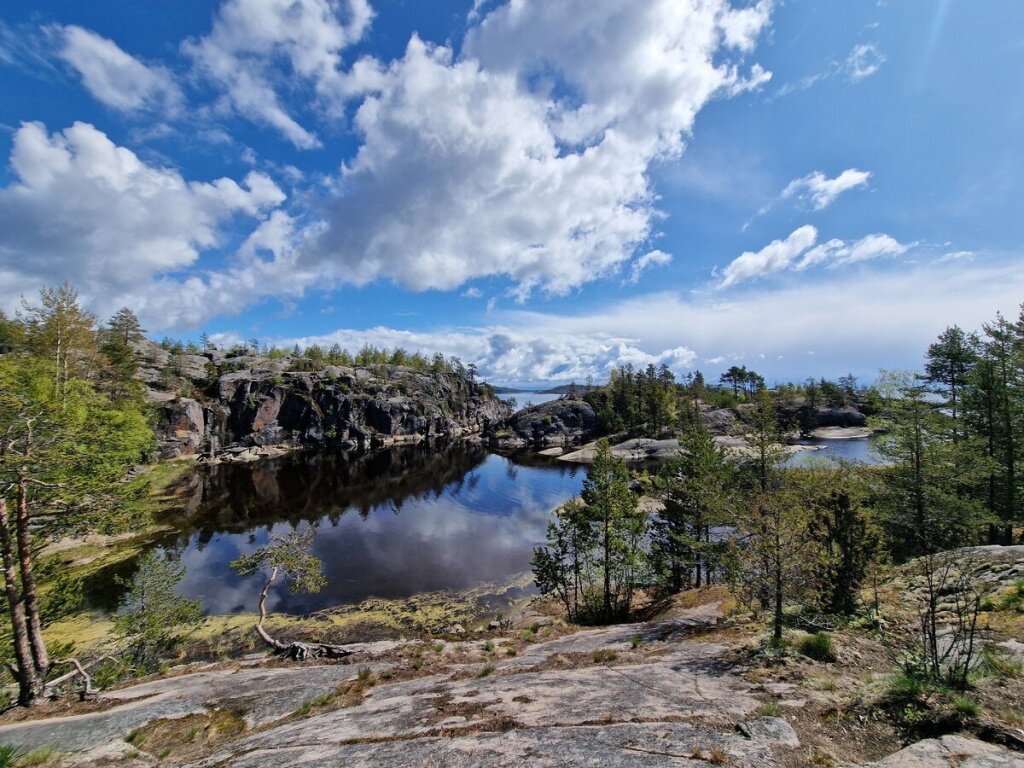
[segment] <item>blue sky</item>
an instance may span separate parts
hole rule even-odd
[[[974,329],[1000,311],[1014,316],[1024,296],[1024,37],[1024,4],[1014,1],[833,2],[689,0],[617,1],[253,0],[77,3],[5,3],[0,16],[0,307],[11,313],[42,286],[68,279],[103,318],[124,304],[137,311],[152,334],[195,338],[203,329],[223,342],[256,337],[271,343],[373,343],[457,354],[498,383],[604,378],[612,365],[666,363],[679,373],[699,368],[712,378],[731,364],[746,364],[774,381],[851,372],[868,381],[882,368],[917,367],[927,343],[951,323]]]

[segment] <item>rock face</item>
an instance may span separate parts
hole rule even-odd
[[[831,427],[864,427],[867,422],[867,415],[853,407],[833,408],[818,407],[814,411],[814,428]]]
[[[877,762],[868,764],[861,768],[928,768],[957,765],[961,768],[1024,768],[1024,756],[1010,752],[1002,747],[987,743],[965,735],[948,735],[937,739],[927,739],[911,745]]]
[[[99,695],[106,711],[0,726],[0,741],[30,749],[43,744],[59,745],[70,765],[96,765],[98,756],[123,745],[129,732],[155,720],[201,715],[229,705],[244,718],[246,730],[200,754],[184,758],[175,744],[169,764],[208,768],[227,765],[239,767],[418,766],[619,766],[632,768],[707,764],[704,756],[737,768],[780,766],[800,740],[785,720],[755,716],[759,703],[750,684],[728,671],[726,646],[689,639],[692,631],[721,619],[719,607],[708,604],[651,622],[595,629],[528,645],[516,656],[497,655],[486,665],[483,639],[461,641],[432,651],[421,641],[348,647],[354,652],[350,664],[274,667],[257,661],[162,678]],[[295,714],[302,702],[337,692],[339,684],[355,682],[364,665],[379,679],[354,705]],[[157,764],[148,740],[133,741],[140,766]],[[409,668],[411,655],[427,659],[421,672]]]
[[[560,399],[522,409],[514,414],[509,420],[509,425],[513,432],[530,447],[546,447],[570,445],[586,441],[597,433],[597,418],[591,405],[583,400],[567,398]]]
[[[450,371],[426,372],[387,364],[371,368],[329,366],[309,371],[293,369],[307,367],[307,360],[269,359],[256,356],[224,358],[222,353],[171,355],[150,341],[135,344],[140,367],[138,378],[146,384],[148,397],[157,407],[157,434],[161,459],[202,453],[213,455],[228,447],[316,446],[346,450],[356,450],[428,439],[451,439],[484,434],[512,413],[507,403],[487,394],[474,382]]]

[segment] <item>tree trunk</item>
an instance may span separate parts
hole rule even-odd
[[[610,574],[610,551],[611,545],[609,533],[609,514],[606,510],[604,518],[604,552],[603,571],[604,605],[605,621],[610,622],[612,618]]]
[[[353,652],[341,646],[321,643],[283,642],[269,635],[263,626],[266,616],[265,602],[270,588],[278,573],[278,568],[274,567],[260,594],[258,609],[259,613],[259,618],[255,626],[256,633],[266,644],[278,652],[285,653],[297,660],[304,660],[308,658],[344,658]]]
[[[22,603],[19,597],[11,534],[7,511],[6,501],[0,497],[0,554],[2,554],[5,593],[12,625],[12,636],[18,672],[17,676],[19,688],[18,703],[23,706],[32,706],[40,694],[40,679],[36,672]]]
[[[33,657],[37,673],[41,677],[45,677],[50,664],[42,629],[38,605],[37,590],[33,570],[28,507],[28,490],[26,477],[19,477],[16,525],[16,535],[24,605]]]
[[[779,527],[779,521],[776,521],[775,532],[775,548],[774,577],[775,581],[774,610],[774,621],[773,636],[776,643],[780,643],[783,636],[783,574],[782,551]]]

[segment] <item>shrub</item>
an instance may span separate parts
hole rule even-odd
[[[477,675],[478,678],[486,677],[492,674],[495,670],[495,666],[492,664],[485,664],[480,670]]]

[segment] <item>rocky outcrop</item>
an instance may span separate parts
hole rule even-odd
[[[909,746],[879,761],[866,764],[860,768],[927,768],[951,766],[958,766],[962,768],[1024,768],[1024,756],[1009,751],[1004,747],[984,742],[970,736],[958,734],[923,740]]]
[[[510,430],[524,443],[532,447],[542,447],[563,446],[581,443],[593,437],[597,431],[597,418],[591,405],[583,400],[566,397],[525,408],[515,413],[509,420]]]
[[[136,344],[141,367],[138,375],[157,411],[157,435],[161,459],[196,454],[251,457],[261,455],[259,450],[224,452],[229,447],[258,449],[276,446],[304,446],[356,450],[433,439],[452,439],[485,434],[511,414],[509,404],[485,393],[479,385],[451,371],[426,372],[388,364],[372,368],[328,366],[317,370],[300,370],[309,366],[309,360],[271,359],[254,356],[224,358],[222,353],[171,355],[150,341]]]

